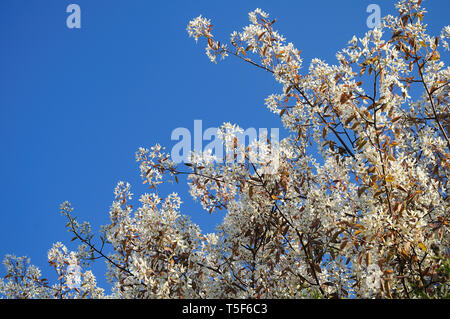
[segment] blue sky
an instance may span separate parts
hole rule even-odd
[[[0,258],[7,254],[26,255],[51,278],[46,259],[47,251],[55,241],[61,241],[74,249],[70,234],[64,229],[65,221],[58,209],[62,201],[71,201],[79,220],[89,220],[95,231],[108,221],[108,211],[113,199],[113,189],[119,180],[130,181],[136,196],[147,190],[141,181],[134,155],[139,146],[150,147],[158,142],[170,149],[176,142],[169,140],[173,129],[183,127],[193,130],[194,119],[202,119],[204,128],[220,126],[224,122],[230,121],[243,127],[268,128],[280,126],[279,118],[264,108],[264,98],[280,89],[269,74],[231,58],[213,65],[204,54],[204,43],[196,44],[184,31],[189,20],[201,14],[213,20],[215,39],[228,40],[231,32],[248,24],[248,12],[260,7],[277,20],[277,29],[302,52],[305,68],[315,56],[334,64],[336,52],[355,34],[360,37],[366,32],[367,6],[372,3],[378,4],[383,15],[394,12],[393,1],[380,0],[314,1],[210,1],[92,0],[2,0],[0,4],[0,173]],[[224,214],[210,215],[189,198],[185,184],[169,189],[179,192],[184,202],[182,212],[187,214],[207,232],[213,231]],[[431,34],[438,34],[442,26],[447,25],[450,2],[445,0],[428,1],[423,4],[430,12],[425,19]],[[82,29],[68,29],[66,25],[66,7],[73,2],[81,7]],[[108,287],[103,275],[104,267],[101,261],[93,270],[101,286]]]

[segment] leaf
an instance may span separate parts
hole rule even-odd
[[[436,51],[435,50],[430,58],[430,61],[436,61],[440,59],[440,55],[439,52]]]
[[[402,116],[397,116],[399,117],[396,117],[392,119],[391,120],[392,123],[394,123],[398,121]]]
[[[363,68],[361,68],[359,75],[361,76],[365,73],[366,69],[364,66]]]
[[[317,228],[320,224],[320,219],[316,218],[312,223],[310,226],[311,229],[313,229]]]
[[[377,197],[384,193],[384,191],[382,190],[379,191],[374,194],[374,197]]]
[[[313,264],[314,268],[317,273],[321,273],[322,272],[320,266],[317,264]]]
[[[266,32],[265,30],[264,32],[263,32],[258,36],[258,40],[262,40],[261,39],[264,35]]]
[[[346,120],[344,124],[347,126],[352,120],[356,118],[356,115],[354,114],[352,115]]]
[[[366,186],[362,186],[358,188],[358,197],[362,197],[361,196],[368,187]]]
[[[367,145],[368,140],[362,140],[358,143],[357,148],[359,151],[366,143]]]
[[[293,85],[291,85],[286,89],[285,94],[288,94],[289,92],[293,87]]]
[[[343,104],[347,102],[351,97],[352,95],[350,93],[344,92],[343,94],[342,92],[340,99],[340,103]]]
[[[392,39],[395,39],[393,38],[397,37],[402,34],[403,31],[401,30],[399,31],[395,31],[397,32],[393,33]]]
[[[400,185],[396,185],[396,187],[406,193],[408,193],[406,189]]]
[[[401,19],[403,26],[405,26],[408,20],[409,16],[407,15],[406,15],[401,18]]]
[[[425,245],[421,242],[419,242],[419,244],[418,244],[420,249],[424,251],[425,252],[427,252],[427,249]]]

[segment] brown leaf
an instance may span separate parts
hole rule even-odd
[[[346,92],[344,92],[343,94],[342,92],[340,99],[340,103],[343,104],[345,103],[351,98],[351,94]]]

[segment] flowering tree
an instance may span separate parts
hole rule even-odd
[[[188,165],[176,165],[160,145],[148,149],[140,148],[136,155],[143,181],[149,185],[152,193],[141,195],[139,208],[131,207],[130,184],[118,183],[110,213],[111,222],[100,231],[100,245],[95,244],[89,224],[76,221],[69,203],[63,203],[61,210],[68,220],[67,227],[81,243],[77,252],[69,252],[63,244],[57,242],[47,255],[58,276],[58,281],[53,284],[42,278],[39,269],[28,264],[25,258],[6,256],[7,275],[0,283],[0,293],[11,298],[103,298],[316,298],[380,298],[449,297],[449,203],[448,196],[450,156],[449,70],[441,59],[442,47],[447,50],[450,27],[445,27],[439,36],[429,36],[422,21],[426,12],[421,6],[421,0],[404,0],[397,3],[398,15],[385,17],[380,27],[366,33],[363,38],[354,37],[343,50],[337,53],[337,65],[330,65],[318,59],[312,60],[308,70],[303,73],[301,53],[274,29],[275,21],[259,8],[249,14],[250,24],[240,32],[233,32],[229,46],[213,39],[211,21],[201,16],[188,23],[187,32],[196,40],[206,38],[206,55],[214,62],[220,57],[233,56],[272,74],[282,87],[281,91],[268,97],[265,105],[279,116],[288,134],[277,146],[258,141],[253,145],[277,151],[255,161],[254,147],[240,146],[236,139],[241,130],[237,125],[225,124],[219,132],[231,160],[222,163],[210,153],[194,154]],[[180,198],[174,193],[163,199],[158,193],[157,185],[187,173],[191,194],[210,213],[219,210],[227,211],[223,221],[215,233],[202,234],[198,226],[180,213]],[[90,271],[81,272],[75,287],[67,266],[74,264],[87,267],[90,261],[98,258],[105,259],[109,268],[107,276],[113,285],[112,296],[105,296]],[[106,254],[104,247],[112,246],[112,253]]]

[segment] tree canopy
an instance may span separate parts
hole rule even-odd
[[[52,284],[24,257],[6,256],[4,263],[8,273],[0,282],[0,294],[10,298],[364,298],[445,298],[449,292],[449,201],[448,196],[450,156],[449,69],[441,58],[449,49],[450,26],[446,26],[439,35],[427,35],[426,12],[419,0],[403,0],[396,4],[398,15],[384,17],[379,27],[369,31],[361,38],[353,37],[343,49],[336,54],[337,62],[331,65],[317,58],[304,70],[301,52],[275,29],[276,21],[259,8],[249,14],[250,24],[241,31],[232,33],[229,45],[214,39],[211,21],[200,15],[187,25],[187,33],[196,40],[206,40],[206,55],[214,62],[227,57],[240,59],[261,74],[270,73],[282,88],[266,99],[266,107],[278,116],[288,136],[274,144],[265,136],[248,147],[237,142],[243,128],[226,122],[217,133],[226,149],[227,159],[222,161],[210,152],[192,154],[190,163],[176,164],[162,146],[140,148],[136,154],[142,179],[150,188],[149,192],[140,196],[138,208],[131,205],[132,196],[129,183],[120,182],[115,189],[115,199],[110,210],[110,223],[101,228],[98,241],[88,222],[78,223],[68,202],[62,204],[61,211],[67,219],[67,228],[80,243],[78,250],[72,253],[61,243],[56,243],[47,254],[59,278]],[[226,214],[215,233],[205,234],[181,212],[181,199],[175,192],[164,198],[158,192],[158,186],[187,173],[191,195],[208,212]],[[98,287],[91,271],[80,271],[79,276],[72,266],[85,268],[95,259],[104,259],[108,266],[107,276],[113,286],[111,296]]]

